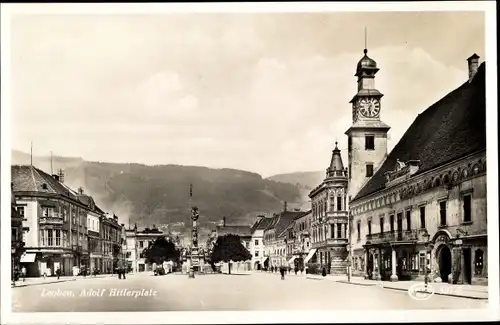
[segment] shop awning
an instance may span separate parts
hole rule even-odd
[[[304,259],[304,264],[307,264],[309,260],[313,257],[317,250],[318,249],[311,249],[308,254],[305,260]]]
[[[20,262],[23,263],[31,263],[35,262],[36,254],[37,253],[26,253],[22,255],[21,254]]]
[[[295,256],[293,256],[288,262],[288,264],[292,264],[297,257]]]

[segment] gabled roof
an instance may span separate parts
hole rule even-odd
[[[279,214],[279,219],[277,222],[274,227],[275,229],[275,233],[278,237],[292,222],[293,224],[294,220],[300,217],[305,214],[306,214],[306,212],[298,211],[284,211]]]
[[[263,217],[254,224],[251,229],[251,233],[253,233],[257,230],[265,230],[269,225],[272,221],[272,216],[271,218],[267,217]]]
[[[419,169],[414,175],[430,170],[449,162],[486,149],[485,63],[482,63],[473,79],[465,83],[431,106],[418,116],[382,164],[375,174],[358,193],[354,199],[356,200],[385,188],[385,173],[394,169],[398,159],[404,162],[411,160],[419,160],[421,164]]]
[[[66,187],[61,183],[48,174],[33,166],[29,165],[13,165],[11,168],[11,175],[13,186],[13,192],[36,192],[61,195],[77,201],[77,197],[74,192]]]

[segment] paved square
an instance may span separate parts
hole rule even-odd
[[[487,308],[487,301],[434,295],[428,300],[419,301],[412,299],[405,291],[395,291],[374,286],[370,287],[339,283],[326,280],[313,280],[302,277],[287,276],[285,280],[281,280],[279,274],[256,273],[245,275],[199,275],[194,279],[189,279],[187,275],[173,274],[162,276],[153,276],[149,274],[129,275],[126,280],[120,280],[116,277],[98,278],[16,288],[12,288],[13,312],[101,312],[124,311],[194,311],[297,310],[340,310],[389,309],[450,309]]]

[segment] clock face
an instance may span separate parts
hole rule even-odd
[[[380,112],[380,103],[378,99],[372,98],[363,98],[359,100],[358,105],[359,110],[361,114],[365,117],[377,117]]]

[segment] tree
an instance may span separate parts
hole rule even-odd
[[[147,263],[152,263],[161,264],[165,261],[178,261],[180,257],[180,250],[176,249],[175,245],[172,241],[168,240],[164,237],[158,237],[154,242],[150,243],[149,247],[144,250],[143,254],[145,257]]]
[[[211,263],[217,263],[221,261],[225,262],[229,262],[231,261],[236,262],[249,260],[252,257],[250,253],[243,245],[238,235],[228,234],[229,235],[219,236],[213,248],[210,258]],[[229,263],[229,274],[231,274],[231,263]]]

